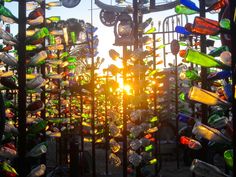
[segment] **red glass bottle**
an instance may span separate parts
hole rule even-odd
[[[212,11],[216,11],[221,9],[225,7],[226,5],[226,0],[219,0],[219,1],[210,6],[206,11],[208,12]]]
[[[193,32],[191,33],[206,35],[214,35],[212,36],[219,34],[219,33],[221,29],[218,21],[213,20],[201,17],[195,17],[194,22],[191,27],[189,24],[186,26],[185,27],[187,30]]]

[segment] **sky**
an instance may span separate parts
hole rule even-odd
[[[64,20],[71,18],[74,18],[83,20],[86,22],[92,23],[95,27],[99,27],[95,34],[96,35],[98,35],[99,41],[98,52],[99,50],[99,55],[101,58],[105,58],[105,63],[104,61],[103,67],[107,67],[111,62],[108,52],[110,49],[114,49],[118,51],[121,51],[121,47],[117,47],[113,45],[114,43],[114,28],[105,26],[101,23],[99,16],[100,10],[93,2],[92,5],[91,5],[91,1],[94,2],[94,0],[81,0],[80,4],[74,8],[56,7],[46,11],[46,17],[55,16],[61,16],[61,19]],[[143,17],[144,20],[150,17],[154,18],[153,19],[154,25],[155,26],[157,27],[158,21],[161,21],[166,17],[170,15],[174,15],[175,14],[174,9],[171,9],[171,10],[152,13],[150,14],[145,14]],[[10,9],[14,15],[18,16],[18,3],[14,2],[10,2],[12,3],[6,3],[6,7]],[[12,34],[17,33],[17,26],[12,25],[11,30]],[[103,2],[108,4],[112,3],[115,4],[115,0],[103,0]],[[57,0],[46,0],[46,2],[51,2]],[[91,18],[91,7],[93,8],[92,14],[93,18]],[[194,17],[190,17],[190,23]],[[198,4],[198,0],[194,0],[197,4]],[[128,2],[132,2],[131,0],[127,0]]]

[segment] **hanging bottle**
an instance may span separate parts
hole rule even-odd
[[[32,134],[36,134],[42,131],[43,129],[44,131],[47,125],[47,121],[46,120],[42,120],[40,121],[36,123],[35,123],[29,127],[28,133]]]
[[[35,45],[26,45],[26,51],[32,51],[41,49],[43,47],[42,44],[37,44]]]
[[[188,69],[190,70],[182,71],[181,72],[179,75],[180,79],[182,80],[186,80],[187,79],[193,81],[201,80],[200,79],[200,77],[195,70],[191,69],[192,70]]]
[[[27,20],[27,24],[31,25],[32,26],[36,26],[42,24],[44,21],[44,17],[42,16],[40,16],[34,19],[29,19]]]
[[[153,19],[152,18],[148,18],[148,19],[143,22],[144,23],[139,24],[138,29],[138,31],[142,33],[144,31],[146,27],[150,25]]]
[[[200,176],[209,177],[229,177],[231,176],[227,175],[224,173],[217,167],[211,164],[205,162],[198,159],[194,159],[192,162],[190,169],[192,171],[196,174]]]
[[[116,142],[116,140],[112,138],[112,140],[111,138],[109,142],[110,146],[110,147],[113,153],[117,153],[120,149],[120,147],[119,143]]]
[[[46,8],[49,9],[53,7],[58,7],[62,6],[62,2],[60,1],[54,1],[46,3]]]
[[[33,44],[37,44],[42,43],[45,37],[49,35],[49,32],[47,28],[45,27],[44,27],[40,29],[33,34],[34,35],[30,37],[26,40],[30,43]]]
[[[17,59],[8,53],[4,52],[0,52],[0,60],[6,64],[7,65],[12,67],[16,67],[18,62]]]
[[[3,173],[3,176],[10,177],[14,177],[18,176],[18,174],[15,169],[11,166],[9,165],[7,161],[2,161],[4,162],[0,162],[0,171],[2,175]]]
[[[26,176],[29,177],[39,177],[45,174],[46,170],[46,166],[44,164],[40,164],[40,165],[31,170],[31,172]]]
[[[215,114],[211,115],[208,119],[207,123],[212,127],[217,129],[221,129],[226,126],[228,120],[227,117],[218,115],[219,114]]]
[[[218,130],[216,129],[203,124],[200,122],[196,122],[192,130],[192,133],[197,136],[200,137],[201,137],[209,141],[210,141],[222,144],[231,144],[232,140],[227,137]]]
[[[214,81],[222,79],[226,79],[232,76],[232,72],[230,71],[222,71],[218,72],[214,72],[210,73],[207,77],[207,80],[212,81]]]
[[[216,48],[212,50],[207,54],[210,55],[214,57],[216,57],[220,56],[221,53],[225,51],[229,51],[229,50],[228,46],[223,46]]]
[[[213,20],[206,18],[197,16],[194,18],[194,22],[193,24],[187,23],[185,26],[185,27],[188,31],[196,34],[209,35],[214,35],[212,36],[219,34],[221,29],[218,21]]]
[[[180,3],[185,6],[192,10],[199,12],[200,10],[196,5],[195,3],[190,0],[180,0]]]
[[[0,28],[0,36],[4,41],[5,43],[5,41],[10,43],[11,41],[11,45],[15,45],[19,42],[18,41],[15,37],[14,38],[12,34],[8,32],[1,28],[3,27],[0,27]]]
[[[190,15],[198,13],[197,11],[189,9],[189,8],[183,5],[178,5],[175,7],[175,11],[177,14],[181,14]]]
[[[46,51],[42,51],[38,53],[33,56],[30,60],[28,64],[30,66],[34,66],[38,64],[40,64],[40,62],[44,61],[47,57],[47,52]]]
[[[121,161],[119,157],[115,154],[114,153],[110,153],[109,158],[109,162],[116,167],[119,167],[121,165]]]
[[[27,11],[31,11],[37,9],[39,7],[39,3],[34,1],[30,2],[27,2],[26,5],[26,9]]]
[[[5,19],[1,17],[6,17],[10,19],[10,20],[14,20],[10,22],[17,23],[18,23],[18,18],[15,17],[11,12],[11,11],[2,5],[0,3],[0,11],[1,19],[3,20]],[[8,21],[4,21],[7,23],[8,23]]]
[[[44,10],[40,7],[34,10],[35,11],[30,12],[28,16],[28,20],[36,19],[37,18],[41,16],[44,16],[45,15]]]
[[[230,67],[230,66],[225,65],[224,63],[218,60],[211,56],[197,51],[189,48],[187,51],[186,55],[185,56],[186,61],[189,62],[209,68],[211,67],[223,69],[228,70],[232,69]]]
[[[209,7],[206,9],[206,12],[216,11],[221,9],[225,7],[226,5],[226,0],[221,0],[217,1],[217,2],[213,4]]]
[[[205,104],[213,106],[214,105],[220,105],[228,107],[230,106],[230,103],[220,98],[217,93],[211,92],[207,90],[199,88],[195,86],[194,86],[190,88],[188,96],[189,99],[195,101]]]
[[[52,16],[47,18],[46,19],[46,23],[58,22],[62,19],[61,18],[60,16]]]
[[[49,45],[47,46],[47,50],[51,50],[49,51],[56,50],[62,50],[60,51],[64,50],[64,45],[62,44],[57,44],[53,45]]]
[[[175,29],[176,32],[184,35],[188,35],[193,34],[189,31],[185,29],[187,28],[180,26],[176,26]]]
[[[233,149],[229,149],[231,150],[226,150],[224,153],[224,159],[227,166],[231,169],[233,169],[233,162],[234,164],[233,159]]]
[[[47,152],[47,147],[45,142],[41,143],[32,148],[27,154],[26,156],[33,157],[37,157]]]
[[[202,148],[202,147],[201,143],[196,140],[193,139],[185,136],[181,136],[180,139],[180,143],[187,146],[191,149],[198,150]]]

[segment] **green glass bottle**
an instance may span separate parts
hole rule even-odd
[[[146,145],[145,150],[147,152],[153,150],[154,148],[152,144],[151,144],[147,146]]]
[[[56,43],[55,36],[50,34],[49,35],[48,37],[49,41],[50,46],[51,45],[55,45]]]
[[[0,15],[7,17],[14,20],[17,24],[18,21],[18,18],[13,15],[10,10],[5,7],[4,6],[0,4]]]
[[[76,57],[71,56],[67,58],[67,60],[69,63],[73,63],[77,61],[76,58]]]
[[[226,30],[230,30],[230,20],[225,18],[223,19],[221,19],[220,22],[220,27],[226,29]]]
[[[26,45],[26,51],[31,51],[35,50],[40,49],[43,47],[41,44],[36,44],[38,45]]]
[[[213,67],[214,68],[219,68],[225,70],[230,70],[231,68],[220,61],[215,59],[215,58],[211,56],[197,51],[192,49],[188,49],[187,52],[187,53],[185,57],[186,61],[189,62],[205,67],[209,68]]]
[[[32,43],[34,43],[39,40],[44,38],[45,37],[49,35],[49,30],[45,27],[44,27],[39,30],[40,31],[35,32],[33,36],[29,38],[29,42]]]
[[[46,128],[48,122],[45,120],[41,120],[43,121],[40,121],[34,124],[30,127],[29,128],[28,133],[31,134],[36,134],[40,132]]]
[[[54,22],[58,22],[62,19],[61,18],[60,16],[52,16],[47,18],[46,19],[47,24],[48,23]]]
[[[210,55],[214,57],[216,57],[220,56],[221,53],[225,51],[229,51],[229,50],[228,46],[223,46],[216,48],[209,52],[211,53],[207,54]]]
[[[183,5],[178,5],[175,7],[175,11],[177,14],[181,14],[190,15],[198,13],[197,11],[189,9],[189,8]]]
[[[190,80],[193,81],[199,80],[200,78],[200,77],[196,71],[194,70],[186,70],[185,73],[185,77]]]
[[[224,159],[226,163],[226,164],[231,170],[233,167],[233,149],[229,149],[231,150],[226,150],[224,153]]]
[[[76,42],[76,36],[75,32],[70,32],[70,35],[72,43],[75,44]]]

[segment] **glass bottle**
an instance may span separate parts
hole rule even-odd
[[[46,120],[42,120],[34,124],[29,127],[28,133],[35,134],[39,133],[40,132],[45,129],[47,125],[47,121]]]
[[[177,14],[181,14],[190,15],[198,13],[197,11],[189,9],[189,8],[183,5],[178,5],[175,7],[175,11]]]
[[[34,26],[42,24],[44,21],[44,17],[42,16],[40,16],[34,19],[28,19],[27,22],[28,24]]]
[[[202,148],[202,147],[201,143],[191,138],[185,136],[181,136],[180,139],[180,143],[184,145],[186,145],[191,149],[198,150]]]
[[[179,75],[181,80],[190,79],[188,80],[195,81],[200,79],[200,77],[197,72],[198,71],[196,71],[192,69],[191,70],[181,71],[181,73]]]
[[[9,9],[0,4],[0,15],[3,16],[7,17],[11,19],[15,22],[17,23],[18,22],[18,18],[17,18],[13,15]]]
[[[220,105],[228,107],[231,106],[229,105],[231,104],[226,101],[220,98],[217,93],[211,92],[204,89],[199,88],[195,86],[194,86],[190,88],[188,96],[189,99],[195,101],[205,104],[213,106],[216,105]]]
[[[4,162],[0,162],[1,169],[1,173],[3,173],[3,176],[9,177],[7,176],[12,177],[18,176],[18,174],[14,168],[8,163],[6,162],[8,161],[2,161]]]
[[[39,7],[39,3],[37,2],[33,1],[31,2],[27,2],[26,5],[26,10],[29,11],[37,9]]]
[[[60,16],[52,16],[47,18],[46,19],[46,23],[58,22],[62,19],[61,18]]]
[[[188,35],[193,34],[189,31],[187,31],[185,27],[180,26],[176,26],[175,29],[176,32],[184,35]]]
[[[3,40],[8,41],[10,41],[14,43],[11,45],[14,45],[18,43],[18,41],[15,37],[14,38],[12,34],[6,31],[0,27],[0,36]]]
[[[189,27],[188,29],[188,25],[184,27],[187,27],[187,30],[193,32],[191,33],[206,35],[215,35],[219,34],[221,29],[218,21],[212,20],[207,18],[199,17],[198,16],[194,18],[194,22],[192,26],[189,26],[190,28]]]
[[[200,10],[196,5],[195,3],[190,0],[180,0],[180,3],[185,6],[192,10],[199,12]]]
[[[136,167],[140,164],[142,160],[142,156],[137,154],[136,152],[132,152],[129,156],[128,159],[131,164]]]
[[[209,141],[211,141],[222,144],[230,144],[231,142],[231,140],[220,132],[220,131],[216,129],[203,124],[200,122],[196,122],[192,130],[192,133],[197,136],[200,137],[201,137],[208,140]]]
[[[204,67],[210,68],[211,67],[223,69],[228,70],[230,70],[230,66],[225,65],[224,63],[218,60],[211,56],[197,51],[192,49],[188,49],[186,54],[185,57],[186,61],[189,62],[200,65]]]
[[[48,45],[47,48],[49,50],[64,50],[64,45],[62,44],[56,44],[54,45]]]
[[[218,115],[219,114],[215,114],[211,115],[208,119],[208,121],[207,121],[210,126],[214,128],[220,129],[226,126],[228,120],[227,117]]]
[[[207,80],[212,81],[223,79],[225,79],[231,77],[232,75],[231,71],[221,71],[219,72],[214,72],[209,74],[207,78]]]
[[[233,149],[229,149],[231,150],[226,150],[224,153],[224,159],[226,163],[227,166],[231,169],[233,169]]]
[[[114,138],[112,138],[112,140],[111,138],[109,142],[110,146],[110,147],[113,153],[117,153],[120,149],[120,147],[119,142],[118,144]]]
[[[142,145],[141,141],[137,139],[134,140],[130,142],[130,146],[134,151],[135,149],[135,151],[139,149]]]
[[[76,42],[77,41],[75,32],[70,32],[70,36],[72,44],[75,44]]]
[[[229,50],[228,46],[223,46],[216,48],[212,50],[207,54],[210,55],[214,57],[220,56],[221,53],[225,51],[229,51]]]
[[[155,147],[151,144],[147,146],[143,149],[147,152],[152,151],[154,148]]]
[[[47,52],[46,51],[42,51],[36,54],[31,58],[29,63],[27,63],[31,66],[37,65],[38,64],[43,61],[47,58]]]
[[[207,11],[205,12],[215,11],[219,10],[225,7],[226,5],[226,1],[224,0],[221,0],[217,1],[217,2],[213,4],[205,10]]]
[[[109,155],[109,162],[116,167],[119,167],[121,164],[121,160],[120,159],[116,154],[112,153]]]
[[[60,1],[54,1],[46,3],[46,8],[50,9],[52,7],[58,7],[62,6],[62,2]]]
[[[42,44],[37,44],[35,45],[26,45],[26,51],[31,51],[41,49],[43,47]]]
[[[29,177],[39,177],[45,174],[46,170],[46,166],[44,164],[40,164],[40,165],[31,170],[31,172],[26,176]]]
[[[33,37],[32,35],[29,39],[28,37],[28,42],[30,42],[32,44],[37,44],[43,42],[39,39],[42,39],[50,34],[49,33],[49,32],[47,28],[45,27],[44,27],[40,29],[33,34]]]
[[[36,9],[29,13],[28,17],[28,21],[29,20],[35,19],[41,16],[43,17],[45,15],[44,10],[40,7]]]
[[[138,26],[138,30],[139,32],[143,32],[143,31],[146,27],[150,25],[153,19],[151,18],[149,18],[146,20]]]
[[[200,176],[209,177],[229,177],[229,175],[227,175],[224,173],[217,167],[211,164],[205,162],[198,159],[194,159],[192,162],[190,169],[192,171],[196,174]]]
[[[3,62],[7,65],[12,67],[16,67],[18,62],[17,59],[8,53],[4,52],[2,52],[1,54],[0,52],[0,57],[2,62]]]
[[[42,143],[41,143],[37,145],[30,150],[31,151],[27,153],[27,156],[33,157],[37,157],[47,152],[47,145],[46,147],[45,142],[44,142]]]
[[[189,123],[189,122],[194,120],[194,118],[188,115],[182,113],[178,113],[177,117],[179,121],[183,122],[184,123]]]

